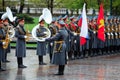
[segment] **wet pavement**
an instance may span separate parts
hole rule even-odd
[[[48,53],[44,58],[44,62],[48,63],[46,64],[48,65],[38,65],[38,58],[36,54],[36,50],[33,50],[27,49],[27,56],[28,57],[24,58],[24,65],[25,65],[28,67],[24,69],[18,69],[17,67],[17,63],[15,55],[15,49],[12,49],[10,54],[8,54],[8,60],[12,61],[9,63],[3,63],[3,67],[7,69],[7,71],[1,72],[0,73],[0,80],[120,80],[120,54],[116,54],[108,56],[109,55],[95,57],[82,59],[76,60],[68,61],[68,63],[65,68],[65,71],[63,76],[58,76],[52,75],[55,73],[57,73],[57,66],[49,63],[49,58]]]

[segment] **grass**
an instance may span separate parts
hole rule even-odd
[[[37,47],[37,44],[26,44],[26,47]],[[16,43],[10,43],[11,46],[15,47],[16,45]]]
[[[34,26],[35,27],[38,23],[38,18],[35,17],[34,19],[34,23],[32,24],[28,23],[30,24],[25,24],[25,29],[30,31],[31,32]]]

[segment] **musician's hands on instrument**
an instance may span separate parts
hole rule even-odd
[[[24,36],[24,38],[27,38],[29,36]]]
[[[45,34],[47,34],[47,32],[42,32]]]
[[[1,43],[4,45],[7,43],[5,42]]]

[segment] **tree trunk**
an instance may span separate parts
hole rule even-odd
[[[6,1],[2,0],[2,3],[3,11],[4,13],[5,2]]]
[[[20,0],[20,8],[19,13],[22,13],[24,6],[24,1],[26,0]]]
[[[51,0],[51,14],[53,14],[53,4],[54,0]]]

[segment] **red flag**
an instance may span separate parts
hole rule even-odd
[[[104,13],[103,4],[100,5],[100,10],[99,11],[97,23],[98,25],[98,36],[97,34],[98,39],[103,40],[101,41],[105,41],[104,28]]]
[[[78,22],[78,26],[81,27],[82,25],[82,18],[81,16]]]

